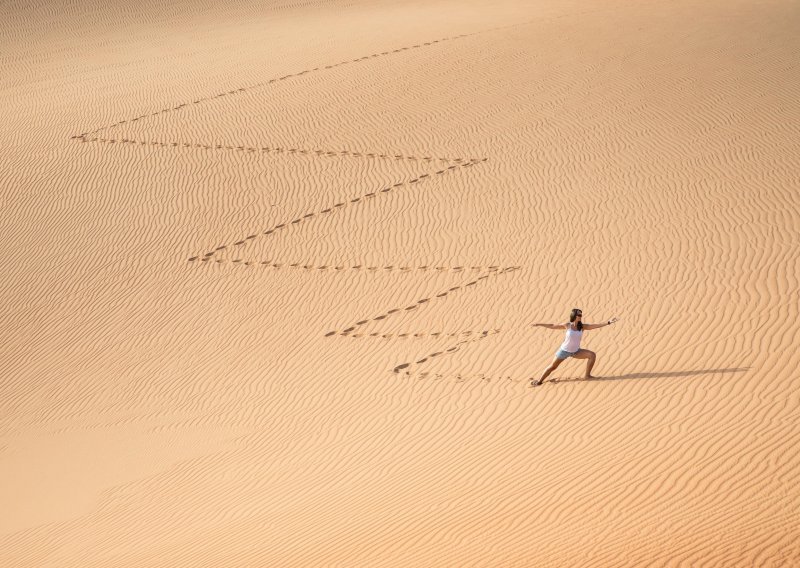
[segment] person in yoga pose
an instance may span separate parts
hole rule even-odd
[[[596,354],[592,351],[580,348],[580,343],[583,335],[583,331],[600,328],[615,323],[619,319],[615,317],[604,323],[596,324],[583,324],[582,319],[582,310],[576,308],[571,311],[568,323],[555,324],[535,323],[532,327],[544,327],[550,329],[566,329],[565,339],[551,363],[544,371],[538,380],[531,379],[531,386],[540,386],[550,374],[565,360],[570,357],[587,360],[585,379],[592,379],[591,371],[596,359]]]

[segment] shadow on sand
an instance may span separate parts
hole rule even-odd
[[[711,374],[732,373],[739,373],[747,371],[751,367],[734,367],[732,368],[702,369],[681,371],[659,372],[645,372],[631,373],[619,375],[599,376],[592,379],[587,379],[591,382],[604,381],[611,381],[635,379],[650,379],[695,376]],[[586,381],[588,380],[581,377],[579,378],[572,378],[554,379],[550,382],[559,383]]]

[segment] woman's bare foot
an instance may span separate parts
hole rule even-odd
[[[538,380],[532,379],[530,383],[531,388],[532,387],[539,386],[543,384],[543,380]]]
[[[592,375],[586,375],[584,378],[584,380],[588,380],[600,378],[598,376]]]

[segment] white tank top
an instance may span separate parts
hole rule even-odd
[[[570,326],[566,332],[565,339],[560,348],[561,350],[572,353],[577,352],[580,348],[580,344],[583,332],[574,329]]]

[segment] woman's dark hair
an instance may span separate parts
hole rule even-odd
[[[580,313],[582,314],[582,310],[577,308],[575,308],[571,310],[570,314],[570,318],[569,320],[571,323],[575,321],[577,314]],[[582,331],[583,326],[582,322],[578,322],[577,327],[578,331]]]

